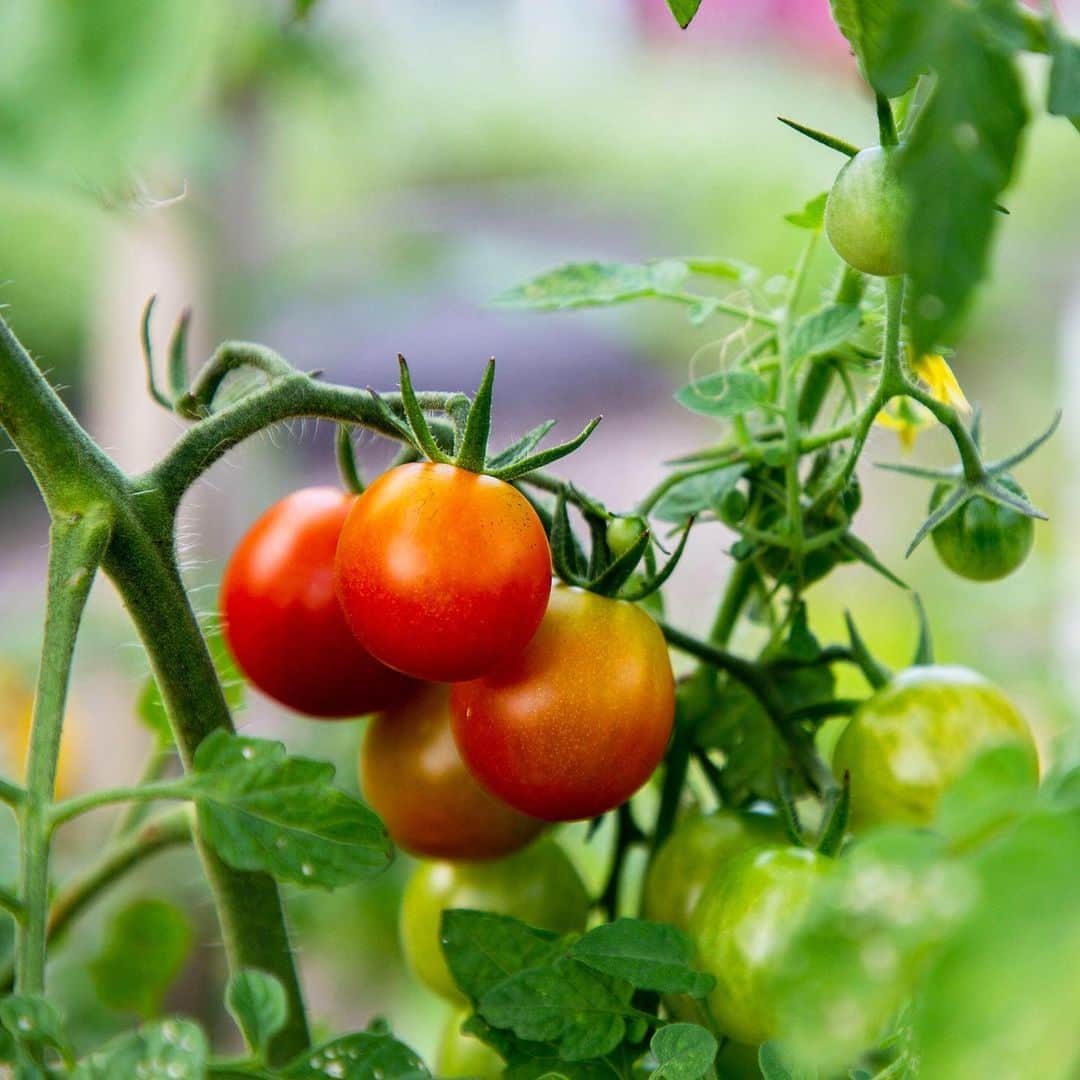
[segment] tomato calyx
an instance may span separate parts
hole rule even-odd
[[[404,415],[399,414],[371,387],[367,388],[382,420],[408,445],[424,458],[439,464],[450,464],[470,472],[486,474],[505,481],[511,481],[563,458],[581,446],[600,422],[600,416],[591,420],[577,437],[539,452],[536,448],[556,422],[548,420],[535,427],[510,446],[490,457],[488,452],[495,367],[495,358],[489,360],[479,386],[471,402],[464,394],[455,394],[439,404],[439,410],[449,415],[452,425],[433,427],[425,412],[425,403],[415,390],[405,357],[399,355],[401,406]]]

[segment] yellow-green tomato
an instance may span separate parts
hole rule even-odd
[[[428,862],[421,865],[411,878],[404,892],[400,922],[401,938],[406,959],[414,973],[432,989],[449,1000],[462,1003],[466,1000],[456,985],[443,956],[439,938],[441,913],[448,909],[474,909],[513,916],[529,925],[562,933],[583,931],[589,910],[589,897],[578,873],[561,848],[545,839],[533,846],[504,859],[479,863]]]
[[[784,831],[777,818],[765,814],[720,810],[708,815],[691,814],[682,819],[665,842],[651,864],[645,881],[643,911],[647,919],[668,923],[685,931],[689,929],[692,914],[707,882],[726,867],[734,857],[751,848],[783,843]]]
[[[444,1028],[437,1055],[437,1076],[450,1078],[469,1077],[487,1078],[500,1075],[505,1067],[503,1060],[493,1049],[480,1040],[462,1030],[461,1026],[469,1015],[469,1010],[455,1010]]]
[[[711,880],[703,892],[690,924],[699,968],[716,976],[716,984],[707,1002],[721,1032],[740,1044],[753,1045],[767,1040],[777,1033],[777,1002],[774,982],[789,943],[811,901],[815,886],[827,871],[829,859],[808,849],[793,847],[775,847],[745,852],[732,861],[727,871]]]
[[[1038,784],[1039,769],[1037,749],[1028,723],[999,689],[974,671],[956,666],[916,666],[901,673],[860,706],[837,742],[832,765],[838,779],[849,773],[851,786],[851,822],[858,827],[888,822],[924,826],[933,822],[942,793],[963,773],[979,753],[1000,745],[1016,745],[1029,755],[1031,783]]]

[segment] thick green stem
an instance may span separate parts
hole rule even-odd
[[[16,985],[19,992],[32,994],[44,992],[49,879],[50,813],[72,660],[78,629],[89,592],[109,540],[111,523],[107,509],[96,505],[85,511],[72,511],[54,519],[51,530],[45,630],[34,705],[26,774],[26,796],[20,806],[21,841],[20,898],[25,911],[16,936]]]

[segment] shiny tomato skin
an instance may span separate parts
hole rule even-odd
[[[526,650],[479,680],[455,685],[451,695],[455,741],[469,769],[485,788],[523,813],[546,820],[566,821],[590,818],[622,804],[646,782],[664,755],[674,719],[674,683],[668,650],[657,624],[638,606],[562,585],[553,588],[545,620]]]
[[[471,1009],[458,1009],[450,1016],[443,1030],[438,1049],[436,1064],[436,1075],[441,1078],[484,1078],[500,1076],[506,1067],[502,1058],[489,1046],[477,1038],[462,1030],[462,1025],[471,1014]]]
[[[449,706],[449,686],[430,683],[402,703],[370,721],[360,755],[362,791],[398,846],[414,855],[455,860],[481,860],[502,856],[522,848],[539,834],[545,823],[520,814],[489,794],[473,778],[462,761],[452,736]]]
[[[237,665],[256,687],[285,706],[307,715],[325,718],[355,717],[382,709],[405,699],[416,683],[372,658],[358,643],[348,628],[334,589],[334,558],[342,527],[356,497],[328,486],[298,490],[271,506],[245,534],[231,556],[222,581],[220,599],[225,637]]]
[[[395,669],[426,680],[449,682],[475,678],[524,649],[542,620],[551,586],[551,557],[545,530],[535,511],[522,494],[504,481],[443,464],[411,463],[395,467],[376,479],[357,501],[343,528],[337,556],[337,589],[350,626],[359,641],[376,657]]]
[[[447,1000],[463,1004],[466,999],[457,986],[446,963],[439,940],[441,912],[456,908],[474,909],[512,916],[532,926],[562,934],[583,931],[591,902],[575,867],[559,846],[546,838],[534,845],[504,859],[479,863],[424,862],[410,878],[403,896],[400,917],[401,940],[407,963],[420,980]]]
[[[915,666],[897,675],[858,708],[841,735],[834,750],[833,769],[838,779],[848,772],[851,786],[851,821],[854,828],[888,823],[927,826],[933,822],[941,796],[980,752],[1004,744],[1015,745],[1029,754],[1032,785],[1039,783],[1038,752],[1028,723],[998,688],[973,671],[956,666]]]
[[[816,885],[826,875],[830,860],[810,850],[793,847],[776,847],[745,851],[706,885],[690,924],[699,969],[713,974],[718,982],[706,1000],[720,1032],[740,1044],[754,1045],[776,1036],[778,1001],[774,983],[789,943],[811,903]]]

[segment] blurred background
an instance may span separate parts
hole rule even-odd
[[[802,239],[781,217],[829,186],[840,159],[776,123],[782,114],[862,144],[875,141],[874,110],[822,0],[706,0],[690,32],[680,33],[662,0],[323,0],[304,21],[270,0],[7,0],[0,8],[0,299],[13,326],[87,427],[129,471],[148,467],[183,427],[146,396],[138,342],[139,315],[150,293],[160,295],[154,330],[161,345],[182,306],[195,308],[191,355],[200,360],[224,337],[261,341],[332,380],[393,389],[400,351],[423,389],[473,389],[490,354],[500,359],[495,436],[506,440],[550,416],[566,438],[599,412],[605,423],[562,471],[619,510],[663,475],[663,462],[715,438],[716,428],[676,407],[670,395],[735,326],[691,327],[680,310],[646,306],[551,315],[499,311],[486,302],[519,281],[568,259],[638,260],[662,255],[723,254],[760,265],[765,280],[789,266]],[[994,281],[985,288],[954,366],[969,398],[981,406],[991,457],[1025,443],[1065,405],[1063,429],[1017,477],[1052,521],[1038,528],[1035,555],[1007,582],[984,588],[949,577],[926,544],[905,564],[902,559],[930,493],[919,481],[865,469],[861,535],[923,595],[941,660],[975,665],[1007,690],[1034,720],[1048,767],[1079,757],[1080,472],[1067,464],[1080,452],[1080,222],[1076,182],[1080,140],[1065,121],[1035,123],[996,249]],[[445,1008],[403,972],[396,947],[396,907],[409,862],[403,856],[384,879],[326,896],[290,895],[312,1008],[328,1027],[356,1026],[378,1011],[421,1052],[430,1051]],[[331,426],[305,422],[257,438],[214,468],[184,504],[185,567],[199,608],[212,613],[223,560],[244,530],[270,503],[300,485],[335,481]],[[96,589],[77,661],[62,780],[68,792],[134,778],[152,742],[133,717],[148,665],[118,602],[105,583]],[[43,606],[47,519],[17,457],[0,452],[0,766],[20,773]],[[185,909],[197,943],[166,1006],[215,1016],[221,963],[212,914],[191,855],[172,853],[110,895],[56,954],[53,980],[87,1040],[131,1021],[93,1002],[92,968],[110,915],[127,897],[164,895]],[[911,600],[864,567],[844,568],[810,594],[813,627],[834,640],[849,607],[874,650],[895,666],[908,662],[916,639]],[[301,722],[252,693],[240,720],[246,732],[283,737],[294,750],[335,760],[343,786],[353,788],[361,725]],[[699,529],[668,593],[672,621],[701,630],[730,568],[730,535],[715,525]],[[58,841],[61,874],[108,834],[104,816],[70,829]],[[915,461],[950,461],[949,440],[931,430],[919,437]],[[876,430],[867,462],[899,459],[895,434]],[[829,281],[836,263],[823,244],[813,270],[817,288]],[[370,439],[360,445],[365,466],[377,469],[389,453]],[[14,877],[14,836],[5,820],[3,876]],[[596,853],[570,837],[585,872],[597,880]],[[1033,99],[1044,92],[1045,66],[1033,60],[1027,70]]]

